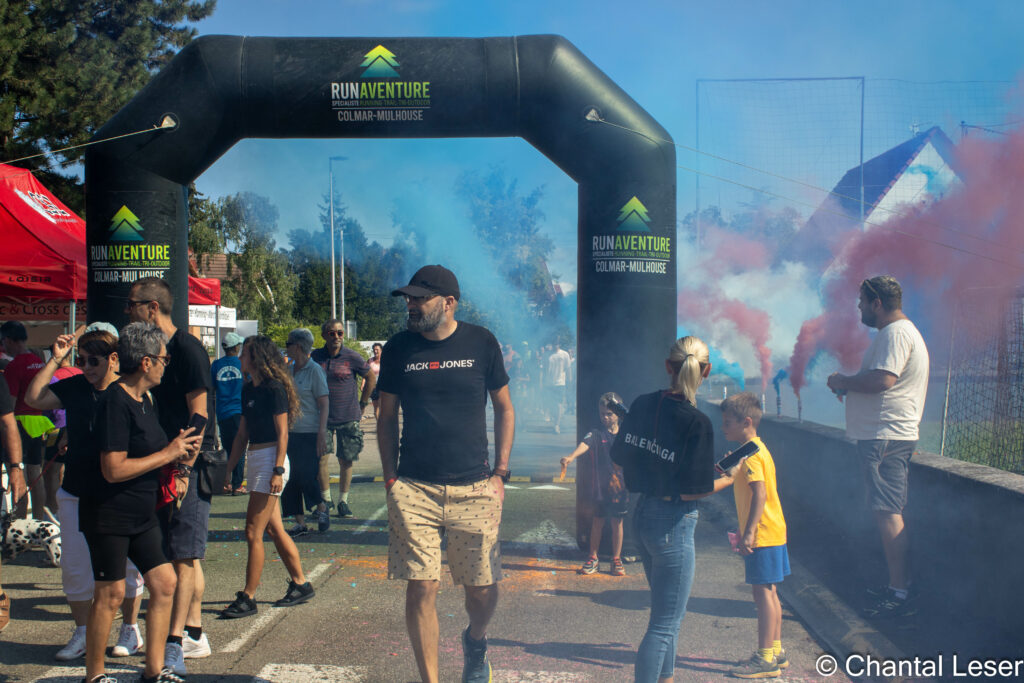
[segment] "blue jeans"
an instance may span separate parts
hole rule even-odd
[[[660,678],[673,677],[678,634],[685,612],[695,570],[694,534],[698,513],[695,501],[666,501],[658,498],[642,496],[637,506],[634,519],[634,530],[640,556],[651,591],[651,608],[648,627],[639,647],[635,667],[635,683],[654,683]]]

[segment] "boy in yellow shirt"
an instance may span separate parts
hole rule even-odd
[[[740,678],[774,678],[790,665],[781,644],[782,611],[775,584],[780,583],[790,571],[786,542],[786,525],[777,491],[774,462],[768,450],[756,434],[762,413],[757,397],[748,391],[728,397],[721,403],[723,432],[727,440],[744,444],[752,440],[758,447],[758,451],[745,459],[714,483],[716,492],[733,485],[739,525],[738,551],[744,556],[746,567],[746,582],[752,586],[753,597],[758,613],[758,649],[752,657],[732,670],[731,675]]]

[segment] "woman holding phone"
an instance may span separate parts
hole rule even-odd
[[[287,459],[288,431],[299,415],[299,401],[290,372],[274,342],[266,336],[252,336],[245,340],[240,357],[242,373],[249,378],[242,390],[242,418],[232,447],[227,469],[228,474],[246,451],[250,495],[246,516],[246,536],[248,552],[244,590],[236,592],[236,599],[220,613],[222,618],[237,618],[249,616],[258,612],[254,596],[260,582],[264,561],[264,531],[268,532],[290,576],[287,592],[283,598],[275,602],[275,606],[288,606],[303,603],[313,597],[314,591],[303,572],[297,547],[284,528],[278,499],[288,478],[289,468]]]
[[[112,683],[115,679],[104,674],[104,654],[113,617],[124,597],[126,559],[131,559],[143,576],[150,594],[146,614],[146,657],[141,683],[178,683],[185,680],[164,667],[164,648],[169,630],[176,575],[163,550],[163,540],[156,514],[161,467],[192,458],[199,448],[201,436],[192,436],[192,430],[181,430],[176,438],[168,442],[149,392],[160,383],[169,360],[164,333],[151,323],[135,322],[121,329],[118,346],[121,379],[111,384],[99,400],[96,418],[97,441],[100,453],[99,466],[105,482],[98,494],[80,499],[80,527],[88,544],[95,583],[94,597],[87,624],[86,682]]]
[[[105,390],[118,379],[117,329],[106,323],[98,323],[87,328],[77,342],[76,363],[84,372],[51,384],[51,378],[70,356],[75,344],[75,335],[60,335],[53,345],[51,357],[29,384],[25,396],[26,403],[40,410],[61,410],[65,411],[68,448],[64,458],[64,479],[56,494],[62,542],[61,565],[62,585],[75,625],[71,640],[55,655],[57,660],[69,662],[86,654],[86,626],[95,588],[86,539],[79,529],[79,500],[104,489],[106,483],[100,468],[100,455],[95,432],[95,420],[99,400]],[[117,643],[112,652],[113,656],[127,656],[137,653],[144,644],[137,622],[144,586],[141,574],[129,559],[125,580],[125,599],[121,606],[123,619]]]
[[[637,683],[673,682],[678,633],[686,608],[695,568],[694,532],[698,517],[696,500],[711,494],[714,488],[713,430],[709,418],[696,408],[696,391],[711,369],[708,348],[698,337],[688,336],[677,340],[670,350],[664,366],[670,379],[670,389],[642,395],[634,401],[619,431],[611,452],[612,460],[623,468],[625,483],[629,491],[640,495],[635,512],[634,531],[640,557],[651,592],[651,608],[648,627],[638,649],[634,675]]]

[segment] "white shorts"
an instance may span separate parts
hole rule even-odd
[[[58,518],[61,528],[61,567],[63,590],[68,601],[91,601],[94,596],[94,580],[90,558],[90,552],[84,536],[79,530],[79,498],[60,488],[57,493],[58,511]],[[125,597],[137,597],[144,592],[144,579],[132,562],[128,559],[125,583]]]
[[[247,480],[249,491],[271,495],[280,496],[281,492],[272,495],[270,488],[270,482],[277,459],[277,445],[255,449],[249,449],[246,454]],[[284,473],[282,477],[282,491],[289,478],[290,468],[286,458],[284,464]]]

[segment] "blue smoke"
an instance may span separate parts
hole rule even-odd
[[[734,362],[728,361],[722,353],[715,348],[709,346],[709,356],[712,366],[711,375],[723,375],[732,379],[738,385],[740,390],[745,390],[745,380],[743,371],[740,365]],[[691,334],[681,326],[677,326],[677,339]]]
[[[788,377],[788,372],[786,369],[782,369],[772,378],[772,383],[776,392],[779,393],[780,389],[780,383]]]

